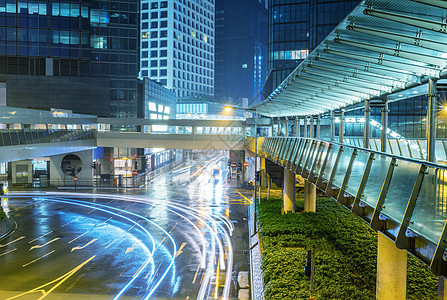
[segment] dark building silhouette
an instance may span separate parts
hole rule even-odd
[[[267,76],[267,9],[265,0],[216,0],[216,12],[215,75],[215,98],[221,100],[226,100],[238,105],[245,104],[242,102],[250,102],[255,99],[259,99],[260,92]]]
[[[268,97],[271,93],[296,67],[299,63],[309,55],[312,51],[347,15],[361,1],[355,0],[269,0],[268,7],[269,36],[268,63],[270,74],[262,92],[262,98]]]
[[[47,109],[51,107],[69,109],[79,113],[96,114],[100,116],[129,117],[137,117],[137,76],[139,61],[138,37],[139,33],[138,0],[122,0],[118,2],[107,1],[74,1],[56,2],[52,1],[0,0],[0,82],[6,83],[6,104],[10,106],[30,108]]]

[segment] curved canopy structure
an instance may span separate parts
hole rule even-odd
[[[438,79],[447,77],[447,2],[440,0],[363,0],[329,35],[284,81],[270,96],[255,107],[258,113],[271,117],[282,116],[319,114],[338,109],[367,100],[382,99],[396,93],[425,84],[429,78]]]

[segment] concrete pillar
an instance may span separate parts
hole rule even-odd
[[[438,300],[446,300],[447,298],[447,281],[445,277],[443,276],[439,276],[438,281]]]
[[[386,152],[387,146],[387,138],[388,118],[388,111],[389,113],[388,106],[388,100],[386,99],[384,99],[384,104],[381,111],[382,115],[382,126],[381,145],[381,152]]]
[[[342,144],[343,142],[344,126],[344,111],[341,111],[340,115],[339,132],[339,143]]]
[[[303,137],[306,138],[308,137],[307,126],[307,116],[304,116],[304,132]]]
[[[309,118],[309,137],[313,139],[314,137],[314,117],[312,114]]]
[[[284,213],[292,212],[293,214],[295,211],[295,174],[291,171],[286,168],[284,168],[284,192],[283,196],[284,206]]]
[[[241,150],[240,153],[240,161],[242,165],[241,178],[241,183],[245,183],[246,181],[246,169],[248,169],[244,166],[245,158],[245,151]]]
[[[332,143],[335,139],[335,115],[334,111],[331,111],[330,118],[331,123],[330,124],[330,140]]]
[[[316,212],[316,186],[307,180],[305,180],[304,187],[304,211],[307,212]]]
[[[370,142],[370,116],[371,112],[370,103],[369,99],[364,101],[365,106],[364,113],[365,120],[364,127],[364,148],[367,149],[369,148]]]
[[[21,161],[15,161],[11,163],[11,171],[10,169],[12,182],[14,184],[32,184],[33,175],[32,160],[23,160]]]
[[[435,162],[436,160],[435,152],[436,136],[436,120],[437,98],[437,94],[436,81],[429,77],[428,107],[427,116],[427,123],[426,121],[427,126],[426,131],[427,129],[427,160],[431,162]]]
[[[407,254],[405,250],[399,249],[394,245],[396,244],[382,233],[378,231],[378,242],[377,265],[376,297],[377,300],[387,300],[391,299],[396,300],[406,300],[406,288],[407,266]]]
[[[317,117],[316,135],[315,138],[318,139],[320,139],[321,125],[321,118],[319,114]]]

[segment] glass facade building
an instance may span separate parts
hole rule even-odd
[[[51,107],[70,109],[76,112],[118,117],[137,117],[137,76],[139,59],[138,50],[139,20],[138,16],[139,2],[135,0],[125,0],[117,2],[107,1],[46,1],[0,0],[0,81],[6,82],[7,105],[11,106],[47,109]]]
[[[167,88],[175,91],[177,97],[182,98],[201,96],[212,96],[214,92],[214,0],[171,0],[165,1],[141,0],[141,55],[140,76],[150,78],[160,83]]]
[[[216,44],[215,67],[215,98],[221,100],[240,106],[247,104],[251,104],[252,100],[259,99],[260,92],[267,76],[267,8],[265,0],[216,0]]]
[[[150,78],[144,78],[141,86],[142,90],[139,94],[144,98],[140,102],[143,106],[140,111],[143,112],[142,118],[148,119],[159,120],[167,120],[175,118],[176,98],[175,92],[164,87],[161,84],[149,79]]]
[[[270,73],[269,77],[263,91],[263,98],[266,98],[298,65],[302,60],[306,58],[309,54],[346,16],[361,1],[355,0],[269,0],[268,13],[269,31],[268,66]]]

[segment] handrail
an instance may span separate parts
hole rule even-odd
[[[443,257],[447,247],[447,166],[421,160],[399,156],[354,146],[308,138],[278,137],[258,138],[256,151],[254,138],[246,138],[245,147],[263,157],[289,169],[312,183],[367,222],[374,229],[382,232],[394,241],[398,248],[405,249],[430,266],[433,273],[437,275],[447,275],[447,264]]]

